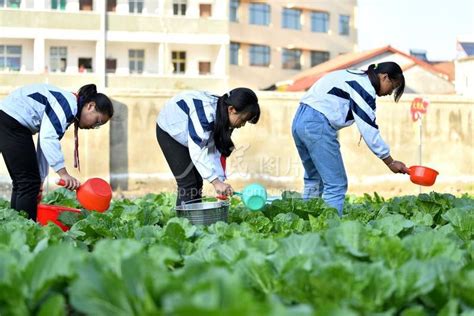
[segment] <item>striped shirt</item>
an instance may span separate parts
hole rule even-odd
[[[73,121],[77,113],[77,103],[76,96],[72,93],[47,84],[34,84],[22,87],[14,91],[0,103],[0,109],[26,127],[34,134],[39,133],[37,147],[37,155],[41,179],[43,181],[47,175],[49,166],[57,171],[65,167],[64,156],[61,150],[60,141],[66,130]]]
[[[355,122],[364,140],[372,152],[379,158],[384,159],[390,155],[390,151],[388,146],[381,137],[376,120],[375,109],[376,111],[376,101],[375,103],[376,92],[367,75],[361,71],[353,70],[341,70],[332,72],[324,76],[313,85],[305,94],[302,98],[300,102],[310,106],[325,115],[331,126],[337,130],[351,125]]]
[[[221,154],[217,149],[214,142],[213,135],[214,123],[216,116],[217,103],[218,97],[207,92],[199,91],[185,91],[168,100],[161,110],[156,120],[159,127],[166,132],[174,139],[184,146],[188,147],[191,159],[202,178],[210,182],[216,179],[225,180],[225,174],[220,160]]]

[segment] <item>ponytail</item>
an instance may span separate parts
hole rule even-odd
[[[89,84],[81,87],[77,93],[78,97],[78,110],[77,115],[79,120],[82,110],[83,106],[89,102],[95,102],[96,106],[96,111],[106,115],[110,118],[112,118],[114,111],[112,103],[110,99],[104,94],[97,92],[97,88],[95,84]]]
[[[233,130],[230,126],[228,111],[228,106],[233,106],[238,113],[248,113],[250,118],[248,122],[255,125],[258,121],[260,116],[260,110],[257,96],[251,89],[245,88],[236,88],[218,98],[215,123],[214,128],[214,140],[216,147],[222,155],[226,157],[230,156],[235,147],[231,137]]]
[[[402,69],[397,63],[393,62],[383,62],[376,64],[371,64],[365,72],[367,74],[372,85],[377,92],[380,90],[380,82],[377,74],[387,74],[390,79],[399,84],[394,94],[394,99],[397,103],[404,93],[405,85],[405,80]]]

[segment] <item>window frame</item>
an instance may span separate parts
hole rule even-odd
[[[268,26],[271,22],[271,8],[269,4],[265,3],[254,2],[250,2],[249,5],[249,24],[254,25],[259,25]],[[263,21],[259,21],[260,18]]]
[[[270,66],[271,58],[271,50],[270,46],[266,45],[262,45],[252,44],[249,48],[249,62],[251,66],[266,67]],[[262,62],[259,62],[260,56],[264,56],[260,58]]]
[[[1,71],[13,71],[17,72],[21,71],[22,63],[22,54],[23,52],[22,45],[0,45],[0,48],[2,48],[0,52],[0,59],[2,60],[3,66],[0,70]],[[18,68],[12,68],[8,67],[9,63],[8,60],[11,59],[18,59]],[[12,49],[12,48],[19,49],[19,53],[10,53],[8,52],[9,48]]]
[[[173,16],[185,16],[188,8],[188,1],[186,0],[173,0],[172,2]]]
[[[301,9],[287,8],[283,8],[282,13],[282,18],[281,27],[285,29],[297,30],[301,30],[302,29],[302,25],[301,21],[302,11]],[[297,24],[293,25],[293,23],[294,22]],[[297,14],[298,16],[294,15]],[[295,18],[294,20],[292,19]]]
[[[142,14],[143,12],[145,1],[143,0],[128,0],[129,10],[129,14]]]
[[[129,49],[128,51],[128,55],[129,73],[132,74],[140,74],[144,73],[145,65],[145,49]],[[132,52],[134,56],[130,56],[132,55]],[[139,54],[142,53],[144,54]],[[143,56],[138,56],[141,55]],[[140,68],[141,65],[141,70]]]
[[[49,71],[54,72],[66,72],[67,67],[68,55],[68,51],[67,46],[50,46],[49,53]],[[62,69],[61,64],[63,58],[64,60],[64,69]],[[53,49],[57,51],[57,53],[53,53]]]
[[[328,33],[329,29],[329,25],[330,17],[329,12],[321,11],[312,11],[311,14],[311,30],[312,32],[321,33]],[[322,29],[319,29],[318,26],[322,26]],[[324,17],[322,18],[319,17]]]
[[[339,35],[344,36],[349,36],[350,34],[350,15],[346,15],[340,14],[339,17]]]
[[[187,55],[187,51],[178,50],[176,51],[171,51],[171,60],[173,67],[173,74],[184,74],[186,73]],[[173,54],[177,54],[174,58]]]
[[[310,66],[313,67],[325,62],[329,60],[330,58],[330,52],[328,51],[321,51],[314,50],[310,51]],[[317,55],[318,54],[321,56],[327,56],[327,58],[320,58],[321,62],[317,63],[314,63],[315,58],[312,57]]]
[[[230,42],[229,48],[230,54],[229,59],[229,63],[232,65],[239,65],[240,50],[241,48],[240,43],[234,42]],[[235,48],[236,46],[236,50]],[[234,62],[235,60],[235,64]]]
[[[283,48],[282,51],[282,69],[289,70],[301,70],[302,67],[301,62],[302,54],[302,50],[300,49],[295,49],[297,48],[291,49]],[[286,65],[288,64],[293,60],[289,59],[292,58],[294,57],[294,62],[292,67]],[[296,56],[291,56],[294,55]]]
[[[229,21],[232,22],[239,22],[239,18],[238,13],[240,5],[240,0],[230,0],[229,3]]]

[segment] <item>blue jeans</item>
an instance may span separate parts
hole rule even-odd
[[[339,215],[342,215],[345,195],[348,186],[346,174],[340,150],[340,146],[337,136],[337,132],[329,123],[325,116],[308,105],[300,104],[292,124],[292,133],[297,149],[305,170],[303,199],[308,199],[316,197],[322,197],[325,202],[338,210]]]

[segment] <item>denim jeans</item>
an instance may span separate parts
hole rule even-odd
[[[297,149],[305,170],[303,199],[308,199],[316,197],[322,197],[325,202],[338,210],[339,215],[342,215],[345,195],[347,191],[347,178],[340,150],[340,146],[337,136],[337,132],[329,123],[326,117],[321,113],[309,106],[301,103],[294,118],[292,126],[292,133]]]

